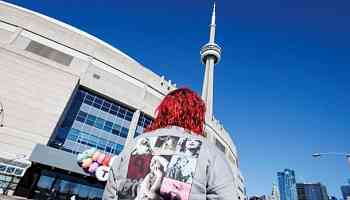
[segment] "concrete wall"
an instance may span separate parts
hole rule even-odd
[[[12,153],[8,158],[14,157],[18,154],[24,154],[29,155],[36,143],[46,144],[54,129],[58,121],[60,116],[64,109],[78,81],[79,77],[38,61],[35,61],[17,53],[0,47],[0,99],[4,108],[4,116],[3,127],[0,128],[0,151]]]

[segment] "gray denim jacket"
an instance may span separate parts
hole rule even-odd
[[[216,148],[213,144],[207,142],[205,138],[187,133],[183,128],[175,127],[159,129],[139,136],[127,147],[123,151],[113,163],[109,174],[109,178],[103,196],[103,200],[190,200],[236,200],[234,175],[223,153]]]

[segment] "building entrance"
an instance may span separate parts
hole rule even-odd
[[[37,173],[41,167],[40,171],[37,175],[36,181],[28,188],[17,188],[19,191],[24,189],[28,191],[26,195],[19,195],[23,196],[38,200],[46,199],[51,200],[69,200],[73,199],[78,200],[101,200],[103,194],[105,183],[99,181],[93,177],[86,177],[79,175],[73,173],[69,174],[65,171],[57,169],[51,169],[44,166],[36,166]],[[33,174],[28,174],[28,176],[33,176]]]
[[[47,199],[68,200],[73,197],[77,200],[98,200],[102,199],[103,190],[104,188],[97,184],[93,184],[85,182],[79,178],[68,176],[63,176],[54,172],[46,171],[42,171],[42,174],[35,188],[33,199]]]

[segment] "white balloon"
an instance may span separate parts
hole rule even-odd
[[[100,181],[107,181],[109,174],[109,170],[110,168],[106,166],[101,166],[97,168],[95,174],[96,178]]]

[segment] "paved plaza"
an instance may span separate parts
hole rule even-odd
[[[0,200],[23,200],[27,198],[25,198],[12,196],[8,196],[0,195]]]

